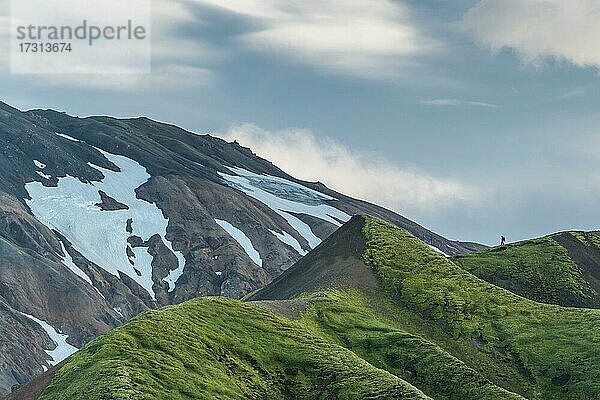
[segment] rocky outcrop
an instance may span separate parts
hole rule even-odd
[[[119,202],[105,193],[105,192],[99,189],[98,193],[100,197],[101,201],[100,203],[96,203],[95,206],[99,207],[103,211],[107,211],[128,210],[129,208],[127,205]]]

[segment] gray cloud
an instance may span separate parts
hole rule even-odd
[[[478,43],[494,52],[507,48],[515,50],[526,63],[539,63],[549,58],[561,61],[567,61],[580,67],[589,67],[600,68],[600,2],[593,0],[482,0],[466,13],[461,25]]]
[[[402,2],[386,0],[339,0],[332,2],[317,0],[306,0],[299,2],[291,2],[284,0],[195,0],[196,3],[226,11],[259,22],[260,28],[240,34],[238,38],[240,45],[246,50],[253,50],[265,53],[271,53],[295,63],[305,64],[323,70],[345,73],[366,78],[379,79],[397,75],[406,67],[414,63],[418,55],[432,48],[433,42],[429,39],[412,23],[409,10]]]
[[[229,141],[236,140],[297,178],[312,181],[318,180],[343,193],[362,198],[404,213],[436,214],[458,206],[476,205],[483,201],[483,193],[468,184],[454,179],[435,177],[416,168],[403,168],[380,156],[350,149],[341,142],[325,136],[316,137],[311,131],[300,129],[289,129],[276,132],[266,131],[250,123],[232,127],[229,131],[218,135]]]
[[[152,40],[152,72],[147,74],[134,73],[128,74],[115,74],[97,73],[92,69],[75,74],[48,74],[6,75],[13,83],[20,82],[34,83],[40,87],[59,88],[81,88],[92,91],[105,92],[144,91],[152,89],[175,90],[182,87],[204,86],[212,82],[214,77],[213,64],[225,57],[223,51],[199,37],[182,37],[172,28],[184,23],[195,24],[202,23],[189,10],[184,1],[164,0],[152,0],[152,22],[151,26]],[[0,62],[7,72],[11,69],[9,65],[10,19],[0,7],[0,44],[5,51],[0,51]],[[48,17],[61,18],[57,10],[57,15]],[[80,11],[80,15],[85,15],[85,11]]]
[[[455,99],[430,99],[428,100],[421,100],[420,104],[431,106],[454,106],[452,107],[461,106],[471,106],[491,108],[498,108],[498,105],[484,102],[474,101],[467,101]]]
[[[414,22],[409,9],[402,1],[374,0],[367,3],[362,0],[340,0],[333,2],[314,0],[291,2],[284,0],[152,0],[152,83],[143,75],[98,75],[96,80],[86,74],[54,75],[40,74],[34,78],[38,84],[52,86],[60,85],[93,90],[142,90],[150,83],[179,85],[181,71],[191,71],[190,80],[196,85],[210,82],[222,62],[249,52],[269,55],[292,64],[301,64],[320,70],[362,78],[381,80],[401,77],[417,64],[419,57],[436,47],[436,43],[422,32]],[[211,32],[202,31],[212,25],[210,10],[219,11],[219,16],[230,15],[245,29],[235,33]],[[0,38],[8,38],[8,18],[0,17]],[[184,35],[186,29],[193,31],[193,35]]]

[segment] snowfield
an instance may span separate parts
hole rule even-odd
[[[58,332],[57,330],[46,322],[28,314],[20,313],[35,322],[42,327],[52,341],[55,343],[56,347],[52,350],[44,350],[53,360],[47,362],[52,366],[56,365],[77,351],[77,348],[67,343],[66,340],[69,336]],[[43,365],[45,371],[47,369],[45,365]]]
[[[244,250],[253,262],[258,265],[262,267],[263,263],[259,252],[255,249],[250,240],[242,231],[234,226],[228,222],[223,220],[215,219],[215,222],[229,234]]]
[[[137,198],[135,190],[146,182],[150,177],[145,168],[135,161],[124,156],[116,155],[97,149],[108,159],[118,166],[121,172],[115,172],[92,164],[88,164],[103,173],[104,179],[100,182],[83,183],[77,178],[70,176],[59,178],[57,187],[47,187],[38,182],[27,183],[25,186],[31,198],[27,203],[35,217],[51,229],[55,229],[65,236],[82,255],[108,272],[118,277],[120,272],[128,276],[142,286],[155,299],[152,276],[152,256],[147,252],[147,248],[135,248],[134,266],[130,264],[126,251],[129,236],[139,236],[145,241],[155,234],[159,234],[164,243],[178,258],[179,266],[164,279],[169,285],[169,291],[173,291],[176,282],[183,272],[185,260],[182,254],[174,251],[170,242],[166,240],[166,232],[168,221],[156,205]],[[103,211],[95,204],[100,202],[100,189],[116,200],[128,206],[129,210]],[[129,218],[133,220],[131,234],[126,231],[126,225]]]
[[[172,292],[176,287],[176,283],[183,274],[185,265],[185,259],[182,253],[178,251],[174,251],[169,245],[166,240],[164,240],[166,245],[173,251],[176,256],[178,260],[178,267],[174,270],[170,271],[170,273],[163,279],[169,286],[168,292]]]
[[[293,248],[302,256],[306,255],[308,252],[302,248],[299,242],[292,236],[288,233],[284,231],[281,233],[275,232],[277,231],[270,230],[271,233],[275,236],[282,242],[292,247]]]
[[[347,222],[351,216],[331,206],[326,202],[336,199],[286,179],[273,176],[256,174],[241,168],[229,168],[235,175],[220,173],[221,177],[225,180],[227,184],[262,202],[284,218],[300,235],[306,239],[310,247],[314,248],[322,242],[314,233],[308,225],[292,214],[304,214],[319,218],[338,226],[342,225],[340,221]]]

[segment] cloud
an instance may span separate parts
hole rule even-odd
[[[67,73],[13,74],[0,77],[0,84],[2,79],[8,79],[12,82],[32,83],[44,87],[80,88],[100,92],[115,92],[134,91],[143,92],[153,90],[176,90],[185,88],[206,86],[214,81],[214,72],[211,67],[216,61],[224,59],[223,51],[199,37],[186,37],[179,34],[176,28],[182,24],[196,24],[201,22],[190,11],[184,1],[162,0],[152,0],[151,46],[152,68],[151,73],[105,73],[101,70],[98,74],[93,68],[81,69],[79,73]],[[9,71],[10,17],[0,14],[0,45],[5,46],[5,51],[0,52],[0,64]],[[98,54],[102,54],[111,59],[112,52],[101,52],[99,49]],[[85,15],[87,11],[70,10],[77,15]],[[48,18],[64,18],[61,13]]]
[[[152,0],[152,75],[161,74],[156,79],[163,83],[173,78],[173,86],[181,79],[176,75],[163,72],[187,69],[202,73],[193,75],[193,79],[205,79],[204,83],[210,83],[223,61],[252,52],[266,55],[295,64],[310,66],[320,70],[379,80],[400,77],[418,64],[419,57],[437,45],[417,28],[408,8],[402,1],[384,0],[338,0],[331,2],[316,0],[291,1],[287,0]],[[83,87],[92,90],[144,89],[145,75],[99,75],[94,80],[89,74],[49,75],[42,74],[34,78],[41,85],[55,86],[58,82],[66,87]],[[214,21],[209,19],[216,14],[203,12],[210,8],[235,18],[224,20],[237,23],[213,30]],[[0,15],[0,38],[8,36],[8,18]],[[8,51],[0,52],[0,62],[8,63]]]
[[[134,91],[141,92],[160,90],[166,91],[202,87],[210,83],[213,78],[213,71],[206,69],[177,64],[161,64],[152,69],[152,73],[142,74],[92,74],[88,73],[72,74],[45,74],[23,75],[14,75],[10,78],[15,82],[19,81],[34,82],[51,88],[70,87],[78,87],[101,92],[114,92],[118,93]]]
[[[252,124],[242,124],[218,135],[228,141],[236,140],[243,145],[249,147],[260,156],[267,159],[293,176],[308,181],[321,181],[331,188],[343,193],[370,201],[404,213],[434,214],[453,207],[478,204],[483,198],[482,194],[475,188],[456,180],[436,177],[414,168],[402,168],[380,156],[350,149],[342,143],[327,137],[318,138],[308,130],[291,129],[275,132],[266,131]]]
[[[196,2],[244,17],[253,21],[258,28],[237,36],[243,48],[285,57],[295,63],[307,64],[315,68],[378,79],[396,75],[404,68],[414,63],[417,56],[433,46],[432,41],[428,39],[414,26],[408,8],[400,2],[388,0],[338,0],[334,1],[308,0],[293,2],[286,0],[196,0]]]
[[[197,68],[204,68],[213,63],[224,59],[226,51],[207,41],[208,39],[199,35],[191,36],[183,35],[180,29],[185,25],[197,26],[203,24],[202,19],[194,14],[189,8],[190,1],[172,0],[152,0],[152,53],[153,61],[159,65],[163,63],[185,65],[195,64]]]
[[[430,99],[428,100],[422,100],[420,103],[424,105],[433,106],[471,106],[491,108],[498,108],[498,105],[484,102],[474,101],[466,101],[454,99]]]
[[[461,24],[463,29],[470,33],[478,43],[494,52],[498,52],[505,48],[514,49],[526,63],[540,63],[547,59],[566,61],[580,67],[600,68],[600,6],[598,0],[482,0],[465,14]]]

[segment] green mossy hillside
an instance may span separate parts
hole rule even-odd
[[[127,324],[90,343],[81,350],[58,372],[39,400],[91,400],[220,399],[427,399],[422,392],[388,372],[374,367],[347,349],[323,339],[299,322],[288,320],[258,306],[220,298],[203,298],[157,311],[145,312]]]
[[[572,235],[582,243],[586,246],[595,247],[596,249],[600,249],[600,232],[597,231],[591,232],[574,231],[569,233]]]
[[[302,315],[302,322],[313,330],[351,350],[378,368],[384,369],[408,381],[435,399],[466,400],[516,400],[524,398],[499,387],[475,370],[434,343],[400,328],[400,324],[410,329],[408,325],[390,319],[372,307],[375,302],[382,306],[384,302],[380,299],[367,298],[360,290],[326,291],[310,294],[314,298],[326,298],[330,301],[317,301]],[[391,307],[389,311],[399,316],[400,310]]]
[[[600,399],[600,353],[597,349],[600,344],[600,310],[567,308],[539,303],[526,299],[481,280],[430,249],[423,243],[405,231],[373,218],[367,218],[364,230],[367,241],[367,248],[364,255],[366,263],[376,269],[389,296],[400,309],[406,309],[419,315],[422,320],[434,322],[446,337],[431,335],[430,340],[438,340],[442,347],[448,347],[448,337],[458,343],[470,342],[481,355],[481,360],[487,359],[502,365],[513,365],[521,374],[521,382],[506,382],[509,386],[518,384],[526,390],[525,396],[534,399]],[[503,370],[491,366],[487,377],[493,381],[501,381]],[[476,356],[471,362],[477,362]]]
[[[498,286],[503,287],[526,298],[545,303],[567,306],[600,308],[600,295],[588,282],[581,267],[574,262],[566,248],[560,245],[552,235],[542,238],[530,240],[455,257],[452,260],[464,269],[481,278]],[[598,246],[600,240],[599,236],[578,232],[570,233],[577,238],[583,246]]]

